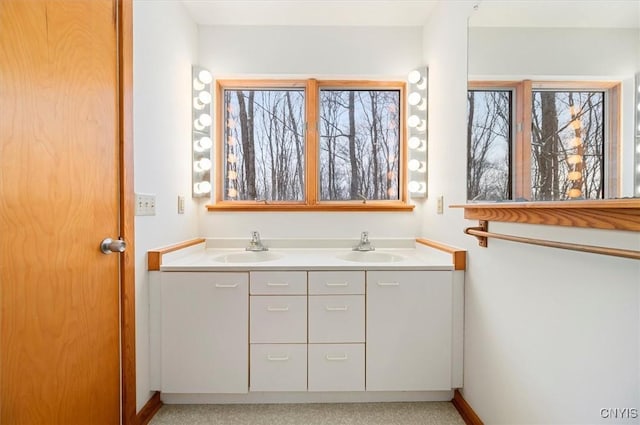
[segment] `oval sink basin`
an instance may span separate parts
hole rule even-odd
[[[347,261],[360,262],[368,262],[375,263],[392,262],[396,262],[404,260],[404,257],[394,254],[384,252],[372,251],[361,252],[359,251],[353,251],[348,253],[336,256],[339,258]]]
[[[221,255],[214,258],[215,261],[226,263],[245,263],[260,262],[271,261],[276,260],[282,257],[282,255],[268,251],[260,251],[256,252],[246,251],[244,252],[240,252]]]

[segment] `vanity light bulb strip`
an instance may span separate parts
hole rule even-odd
[[[213,77],[211,72],[195,64],[192,68],[192,142],[192,183],[193,187],[192,194],[193,197],[203,197],[210,196],[212,189],[211,181],[212,167],[212,149],[213,145],[212,136],[212,87]]]
[[[407,97],[407,143],[408,159],[407,163],[408,183],[407,187],[409,194],[413,198],[424,198],[427,194],[427,122],[428,118],[427,109],[427,68],[424,66],[415,69],[408,73],[407,80],[407,92],[409,93]]]

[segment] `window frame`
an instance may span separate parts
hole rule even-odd
[[[531,150],[532,104],[534,90],[599,91],[604,91],[604,122],[605,142],[604,153],[605,157],[604,166],[604,199],[617,197],[620,193],[620,186],[619,169],[621,162],[620,157],[621,153],[620,144],[622,128],[621,123],[621,97],[622,83],[618,81],[584,81],[573,80],[561,81],[557,80],[479,81],[468,81],[468,90],[513,90],[514,96],[512,116],[514,120],[512,124],[513,130],[511,152],[512,167],[510,171],[512,192],[512,201],[516,199],[531,199]],[[565,201],[546,201],[550,202],[567,202]]]
[[[215,201],[205,206],[210,211],[226,210],[231,211],[411,211],[416,206],[408,203],[407,182],[406,121],[406,83],[397,81],[357,80],[274,79],[216,79],[215,122],[215,165],[217,169],[214,174]],[[222,125],[223,115],[224,90],[243,89],[270,89],[303,88],[305,92],[305,150],[304,154],[305,168],[304,201],[269,201],[225,200],[223,196],[224,170],[222,161],[224,149],[224,129]],[[322,88],[334,88],[366,90],[400,90],[399,130],[399,174],[398,178],[399,200],[375,200],[323,201],[319,200],[319,185],[320,177],[318,173],[320,157],[319,144],[319,114],[320,110],[319,95]]]

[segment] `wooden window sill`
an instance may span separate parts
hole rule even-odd
[[[464,218],[491,221],[566,226],[615,230],[640,231],[640,199],[635,198],[621,199],[583,201],[529,202],[506,202],[451,205],[450,208],[464,208]]]
[[[368,201],[366,204],[361,202],[328,202],[320,204],[286,203],[274,203],[238,202],[222,202],[206,205],[207,211],[243,211],[250,212],[261,211],[284,212],[307,212],[311,211],[342,212],[393,212],[412,211],[415,207],[415,205],[402,202],[372,201]]]

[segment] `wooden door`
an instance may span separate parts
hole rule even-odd
[[[101,239],[119,236],[119,188],[118,75],[115,0],[1,0],[0,7],[0,298],[1,307],[0,422],[4,424],[120,424],[119,291],[119,254],[104,255],[98,249]]]

